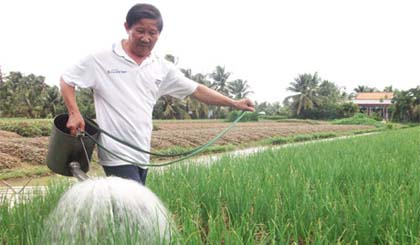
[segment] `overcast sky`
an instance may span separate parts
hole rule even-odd
[[[344,1],[336,0],[293,0],[287,1],[273,0],[243,1],[225,0],[160,0],[156,1],[143,1],[153,4],[160,9],[164,20],[164,28],[155,50],[160,55],[171,54],[179,58],[178,67],[191,68],[193,73],[211,73],[217,65],[225,66],[226,70],[232,73],[231,79],[246,79],[255,93],[250,97],[258,101],[281,101],[290,94],[286,89],[299,74],[317,72],[321,78],[335,83],[350,92],[360,84],[382,89],[390,85],[398,89],[409,89],[420,85],[420,4],[415,1],[359,0]],[[69,1],[55,0],[0,0],[0,65],[3,72],[20,71],[26,74],[32,73],[45,76],[48,84],[57,85],[61,72],[91,52],[111,47],[113,43],[127,36],[123,26],[127,10],[138,1],[120,0],[73,0]]]

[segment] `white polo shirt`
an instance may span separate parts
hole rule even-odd
[[[144,60],[141,65],[136,64],[125,52],[122,47],[122,41],[113,45],[112,49],[87,56],[78,64],[67,70],[62,76],[67,85],[93,89],[97,121],[98,125],[103,129],[113,135],[145,150],[150,150],[152,127],[152,114],[153,108],[158,98],[164,95],[169,95],[181,99],[193,93],[196,89],[198,84],[184,76],[175,65],[153,54]],[[131,149],[113,140],[102,133],[98,141],[113,152],[136,162],[149,163],[149,155]],[[99,157],[101,165],[110,166],[126,165],[130,164],[116,158],[99,148]]]

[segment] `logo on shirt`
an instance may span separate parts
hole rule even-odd
[[[155,80],[155,84],[158,88],[162,82],[161,80],[157,79]]]
[[[108,72],[106,73],[111,74],[116,74],[127,73],[127,71],[125,70],[115,69],[111,69],[106,71]]]

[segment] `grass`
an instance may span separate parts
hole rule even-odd
[[[300,243],[358,243],[362,244],[405,243],[418,243],[420,226],[418,222],[420,215],[418,204],[420,200],[420,128],[403,130],[389,131],[381,134],[338,141],[323,142],[268,152],[245,158],[227,158],[209,168],[204,167],[188,168],[174,168],[152,178],[151,187],[168,205],[178,218],[176,222],[189,229],[183,233],[189,239],[182,242],[235,243],[267,243],[284,244],[293,242]]]
[[[62,181],[58,183],[51,183],[45,195],[38,193],[34,193],[34,197],[30,198],[26,196],[21,196],[20,201],[11,208],[7,200],[0,200],[0,240],[2,244],[37,244],[41,234],[44,221],[48,215],[56,206],[60,197],[69,186],[70,182],[66,181]]]
[[[6,169],[1,171],[0,180],[5,180],[13,178],[31,177],[36,176],[43,176],[51,174],[51,170],[46,166],[35,166],[31,167],[27,167],[18,169]]]
[[[348,243],[353,244],[407,244],[420,243],[420,209],[418,204],[420,200],[420,127],[397,130],[392,130],[373,135],[301,145],[263,152],[255,155],[237,158],[225,157],[209,167],[203,166],[181,165],[170,168],[165,171],[150,171],[148,185],[162,200],[172,213],[178,226],[180,244],[267,244],[287,244],[291,243],[314,244]],[[65,184],[56,184],[50,186],[60,191],[51,192],[43,198],[39,197],[8,210],[3,202],[0,209],[0,233],[5,244],[31,244],[42,227],[42,222],[46,214],[53,208],[59,196],[66,188]]]

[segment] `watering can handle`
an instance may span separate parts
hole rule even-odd
[[[86,136],[85,135],[85,131],[79,128],[78,128],[76,133],[76,137],[78,138]]]

